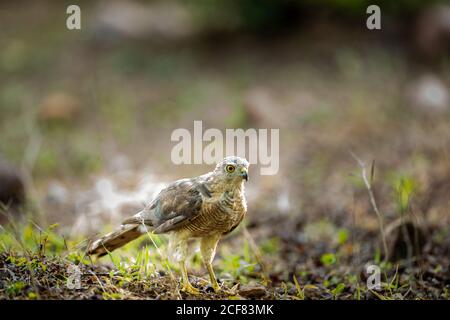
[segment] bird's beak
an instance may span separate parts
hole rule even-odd
[[[241,171],[241,175],[243,178],[244,179],[247,181],[248,181],[248,172],[246,168],[242,168]]]

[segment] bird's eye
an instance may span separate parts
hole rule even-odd
[[[229,173],[231,173],[235,171],[235,166],[231,165],[227,165],[226,167],[226,171]]]

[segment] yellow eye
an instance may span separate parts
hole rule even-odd
[[[231,165],[227,165],[226,167],[226,171],[229,173],[231,173],[235,171],[235,166]]]

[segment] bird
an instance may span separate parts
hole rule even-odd
[[[248,175],[249,163],[246,159],[235,156],[229,156],[218,162],[214,170],[200,176],[178,180],[168,185],[140,212],[124,220],[118,229],[92,242],[87,248],[87,254],[99,257],[103,256],[150,231],[156,234],[169,234],[169,259],[173,262],[179,264],[182,277],[182,291],[195,295],[201,292],[189,282],[186,262],[188,251],[188,242],[193,239],[199,241],[202,258],[208,272],[211,285],[215,292],[220,292],[221,290],[214,272],[212,265],[218,243],[221,237],[233,231],[243,220],[247,212],[247,203],[245,195],[245,182],[248,182]]]

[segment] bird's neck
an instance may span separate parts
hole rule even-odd
[[[236,194],[243,193],[245,189],[244,188],[244,181],[236,181],[236,182],[223,179],[210,176],[206,181],[207,186],[209,190],[213,193],[217,195],[220,195],[226,192]]]

